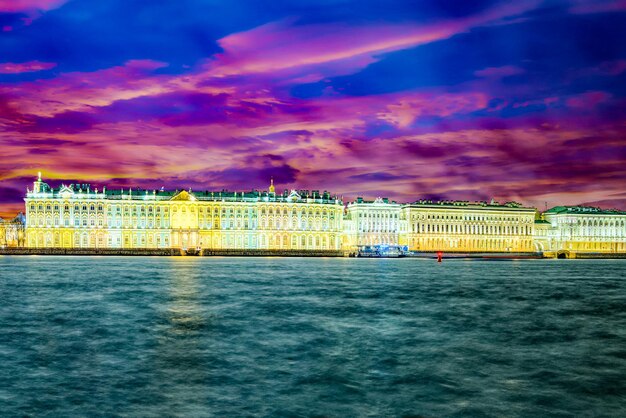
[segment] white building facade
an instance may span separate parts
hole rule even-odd
[[[536,237],[536,241],[540,248],[540,251],[555,252],[560,256],[567,257],[580,253],[599,253],[603,254],[620,253],[626,253],[626,212],[615,210],[605,210],[593,207],[575,206],[556,206],[542,213],[542,220],[545,226]]]
[[[399,245],[401,235],[405,230],[401,212],[401,205],[385,198],[378,198],[373,201],[366,201],[361,198],[357,198],[354,202],[348,204],[346,208],[346,214],[344,226],[344,249],[350,251],[355,249],[359,246],[384,244],[391,245]]]

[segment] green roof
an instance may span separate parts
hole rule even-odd
[[[565,213],[576,214],[587,214],[610,215],[626,215],[626,212],[615,209],[602,209],[597,207],[587,206],[556,206],[551,208],[544,212],[546,214],[561,214]]]
[[[419,200],[409,204],[412,206],[433,206],[456,207],[466,207],[473,208],[480,207],[498,209],[505,209],[509,208],[527,210],[535,210],[535,208],[530,207],[526,207],[517,202],[510,202],[500,203],[493,200],[491,202],[483,201],[477,201],[473,202],[469,201],[451,200]]]
[[[41,182],[41,190],[46,193],[58,194],[66,190],[78,195],[95,197],[97,192],[98,197],[113,199],[125,198],[140,199],[145,196],[161,201],[169,200],[184,191],[194,196],[197,200],[206,201],[226,200],[231,201],[247,201],[264,200],[284,202],[291,202],[292,194],[286,189],[282,194],[270,192],[263,190],[255,190],[239,192],[224,190],[216,191],[170,190],[152,190],[137,188],[124,188],[120,189],[96,188],[88,184],[77,184],[61,185],[55,188],[50,187],[47,183]],[[298,202],[309,201],[316,203],[341,203],[341,198],[326,191],[312,190],[295,190],[294,201]]]

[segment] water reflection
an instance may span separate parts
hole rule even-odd
[[[186,336],[201,331],[206,324],[206,321],[202,314],[202,308],[199,302],[199,296],[197,279],[191,271],[189,266],[186,266],[182,269],[177,267],[177,274],[174,274],[168,287],[169,299],[166,316],[169,322],[169,326],[167,332],[179,336]]]
[[[157,383],[155,382],[162,398],[159,407],[154,412],[160,415],[171,416],[178,415],[193,416],[207,394],[201,389],[206,386],[209,378],[210,348],[211,338],[207,338],[210,328],[209,316],[202,302],[199,286],[202,271],[193,260],[182,260],[174,259],[167,271],[166,284],[163,304],[158,326],[156,356]]]

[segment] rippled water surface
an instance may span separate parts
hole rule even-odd
[[[304,416],[626,416],[626,260],[444,261],[405,259],[199,258],[37,257],[0,257],[0,409],[3,416]]]

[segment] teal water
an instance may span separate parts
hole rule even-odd
[[[33,257],[0,257],[0,416],[191,416],[195,417],[282,416],[626,416],[626,260],[541,260],[495,261],[386,259]]]

